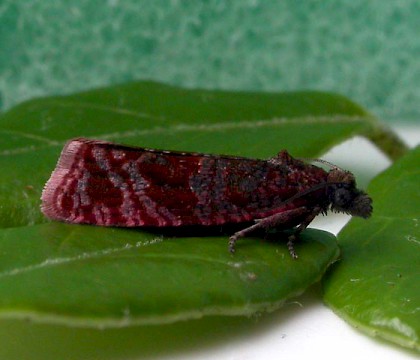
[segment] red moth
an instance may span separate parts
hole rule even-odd
[[[121,227],[168,227],[192,225],[210,226],[255,221],[253,225],[235,233],[230,237],[229,248],[233,253],[236,240],[258,229],[295,229],[294,235],[289,236],[288,247],[293,258],[297,257],[292,245],[296,235],[306,228],[318,213],[325,213],[328,209],[366,218],[372,213],[371,199],[367,194],[357,188],[353,174],[333,166],[329,172],[315,166],[293,158],[284,150],[271,159],[262,160],[231,156],[157,150],[119,145],[107,142],[77,138],[69,141],[64,147],[56,168],[46,184],[42,194],[42,212],[49,218],[68,222]]]

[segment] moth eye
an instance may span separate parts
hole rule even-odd
[[[346,189],[340,188],[335,191],[334,197],[334,201],[335,205],[342,207],[346,205],[351,201],[352,197],[350,192]]]

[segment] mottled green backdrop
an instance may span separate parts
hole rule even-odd
[[[274,0],[209,0],[205,1],[157,0],[102,0],[0,0],[0,108],[4,110],[19,102],[35,96],[68,93],[94,87],[140,79],[153,79],[189,87],[268,90],[318,89],[339,92],[360,103],[384,119],[414,121],[420,119],[420,21],[420,0],[385,1],[381,0],[324,1]]]

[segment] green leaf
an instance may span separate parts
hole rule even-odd
[[[374,209],[373,217],[367,221],[353,219],[350,223],[339,235],[339,243],[342,250],[342,259],[329,273],[324,283],[325,301],[341,316],[352,324],[369,334],[383,338],[406,347],[420,349],[420,293],[419,289],[420,267],[419,251],[420,247],[420,147],[419,146],[371,182],[368,190],[373,199]]]
[[[173,239],[138,230],[116,229],[69,225],[48,222],[39,211],[40,193],[54,166],[65,141],[73,137],[84,136],[146,147],[239,155],[269,158],[285,147],[295,156],[314,157],[342,140],[357,134],[379,139],[377,143],[391,156],[398,156],[404,149],[397,139],[381,128],[372,116],[350,101],[340,96],[316,92],[276,93],[247,93],[181,89],[156,83],[140,82],[68,96],[33,100],[16,107],[0,117],[0,225],[0,234],[0,313],[4,316],[33,318],[42,321],[67,323],[88,326],[109,326],[131,324],[161,323],[211,314],[250,314],[257,311],[275,309],[288,297],[296,295],[319,278],[338,253],[332,236],[321,232],[307,231],[298,247],[299,261],[291,261],[284,244],[275,244],[257,239],[246,239],[240,242],[237,253],[232,257],[226,247],[227,236],[187,238],[179,236]]]
[[[208,316],[198,320],[184,321],[161,325],[134,326],[115,328],[85,328],[65,326],[12,319],[0,319],[0,358],[6,360],[121,360],[175,358],[193,358],[192,351],[201,352],[219,346],[225,346],[227,342],[237,347],[238,337],[259,335],[264,325],[268,327],[273,324],[273,316],[267,315],[254,317],[237,316],[233,317],[219,316]],[[187,354],[183,357],[182,352]]]
[[[136,230],[116,229],[51,223],[27,227],[2,230],[0,241],[0,315],[86,326],[121,326],[125,325],[167,323],[182,319],[199,318],[205,315],[249,315],[259,311],[271,311],[279,307],[287,297],[299,295],[311,284],[320,279],[327,267],[339,254],[334,235],[315,230],[306,231],[296,249],[300,256],[298,261],[291,258],[285,245],[274,242],[266,242],[262,247],[260,239],[252,238],[241,241],[235,255],[228,253],[226,236],[215,237],[167,238]]]
[[[286,148],[294,156],[313,157],[318,156],[334,145],[352,136],[361,135],[370,138],[391,157],[399,157],[405,150],[405,146],[391,133],[386,130],[367,112],[342,96],[317,92],[269,93],[236,92],[183,89],[151,82],[140,82],[106,88],[64,97],[54,97],[32,100],[14,108],[0,116],[0,167],[2,171],[0,178],[0,227],[11,227],[46,222],[39,210],[39,199],[42,188],[55,165],[64,142],[70,138],[82,136],[154,148],[238,155],[261,158],[269,158]]]

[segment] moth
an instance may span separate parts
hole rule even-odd
[[[176,227],[192,225],[208,226],[231,224],[252,223],[230,236],[229,249],[233,254],[237,239],[250,235],[256,230],[283,229],[294,229],[288,239],[287,245],[292,258],[298,258],[293,245],[299,235],[317,215],[331,210],[365,218],[372,214],[372,200],[366,193],[357,188],[354,175],[331,164],[331,169],[327,171],[319,167],[294,158],[285,150],[280,151],[277,155],[267,160],[245,158],[245,157],[159,150],[121,145],[103,141],[75,138],[66,143],[54,171],[43,189],[41,210],[48,218],[71,223],[123,227]]]

